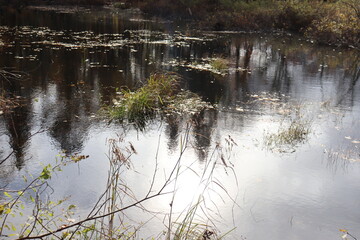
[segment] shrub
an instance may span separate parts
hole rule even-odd
[[[319,42],[329,44],[340,44],[351,45],[359,47],[360,43],[360,18],[359,13],[356,8],[347,1],[343,1],[338,3],[332,7],[328,9],[328,12],[325,17],[315,20],[309,27],[306,31],[306,35],[313,38],[317,39]]]
[[[277,18],[276,22],[276,26],[287,30],[296,31],[300,31],[305,29],[315,20],[321,18],[324,14],[324,4],[317,2],[309,3],[305,1],[289,1],[279,6]]]

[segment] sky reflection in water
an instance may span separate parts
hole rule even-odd
[[[55,189],[54,198],[71,195],[71,200],[79,206],[79,212],[85,213],[105,188],[108,166],[106,156],[108,139],[123,134],[134,146],[139,153],[132,158],[133,170],[125,173],[127,184],[141,197],[148,188],[155,165],[156,150],[159,142],[159,180],[164,178],[163,169],[170,169],[178,157],[180,140],[190,119],[195,124],[190,133],[190,146],[184,157],[184,163],[200,173],[218,142],[224,147],[229,134],[236,143],[230,154],[237,183],[231,171],[226,173],[220,161],[214,174],[238,205],[234,205],[225,195],[222,199],[216,194],[204,195],[216,203],[224,220],[215,223],[223,233],[235,227],[228,239],[240,239],[241,235],[249,239],[335,239],[340,237],[339,228],[348,229],[354,236],[360,236],[358,226],[360,222],[359,203],[360,120],[359,54],[352,50],[317,46],[296,37],[285,35],[198,32],[179,27],[175,23],[150,21],[136,12],[112,12],[105,10],[70,12],[33,9],[18,13],[4,13],[0,19],[0,68],[28,73],[22,80],[9,82],[2,79],[2,87],[9,95],[20,96],[24,104],[13,112],[0,115],[0,153],[1,159],[14,152],[1,167],[0,184],[17,189],[24,184],[19,177],[27,172],[35,174],[41,170],[41,164],[53,163],[56,155],[63,150],[70,154],[79,153],[91,156],[77,166],[69,167],[51,181]],[[118,89],[125,86],[136,90],[151,73],[161,70],[174,71],[182,77],[182,87],[197,93],[216,106],[216,110],[210,110],[195,116],[183,116],[151,121],[144,132],[115,123],[109,123],[96,116],[100,108],[111,103]],[[287,126],[298,114],[309,123],[310,133],[304,141],[291,146],[279,146],[270,149],[264,144],[267,134],[277,132],[280,126]],[[195,175],[187,172],[180,181],[175,206],[176,211],[181,211],[193,197]],[[209,71],[207,67],[214,58],[225,58],[229,63],[229,70],[223,75]],[[162,197],[146,204],[149,208],[169,212],[169,197]],[[165,229],[160,216],[155,224],[148,223],[144,236],[155,235]],[[129,212],[133,218],[143,220],[143,213]]]

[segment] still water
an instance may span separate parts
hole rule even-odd
[[[177,215],[196,199],[199,177],[210,161],[219,156],[212,177],[213,181],[203,194],[207,212],[199,211],[199,216],[206,216],[205,223],[216,227],[219,234],[229,233],[225,239],[342,239],[340,229],[345,229],[355,236],[360,237],[360,89],[358,81],[360,76],[360,54],[354,50],[325,47],[289,34],[265,34],[230,32],[203,32],[192,29],[185,23],[176,23],[147,17],[135,10],[122,10],[55,7],[34,7],[18,11],[2,10],[0,17],[0,69],[23,74],[21,79],[1,79],[2,94],[20,99],[22,105],[9,112],[0,112],[0,189],[21,189],[25,184],[21,176],[38,175],[45,164],[54,164],[58,153],[90,155],[87,159],[66,167],[51,178],[52,199],[68,198],[68,203],[77,205],[75,219],[86,215],[105,189],[109,167],[108,155],[109,139],[122,137],[125,143],[131,142],[137,153],[131,156],[131,167],[123,172],[123,179],[137,198],[142,198],[151,186],[152,176],[156,172],[156,187],[160,187],[177,161],[182,143],[188,132],[188,146],[182,158],[183,173],[179,177],[172,209]],[[199,114],[174,116],[150,121],[144,130],[140,131],[132,126],[108,121],[98,111],[111,104],[118,90],[123,87],[134,89],[140,87],[151,74],[159,71],[173,71],[181,77],[181,87],[198,94],[215,107]],[[138,210],[128,211],[126,219],[130,224],[142,224],[137,237],[159,237],[168,227],[171,196],[162,196],[143,204],[151,213]],[[284,143],[279,140],[291,123],[300,124],[307,132],[300,139]],[[225,59],[230,67],[221,73],[214,71],[209,63],[217,58]]]

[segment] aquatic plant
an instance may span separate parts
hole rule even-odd
[[[153,118],[158,112],[160,115],[167,114],[184,114],[182,113],[193,114],[198,113],[206,108],[210,108],[209,104],[201,100],[200,96],[194,93],[180,89],[178,77],[170,74],[152,74],[145,85],[135,91],[132,91],[125,89],[120,92],[118,100],[114,99],[114,106],[109,111],[111,118],[122,121],[126,120],[130,123],[134,123],[139,129],[143,129],[147,121]]]
[[[265,132],[264,141],[266,147],[271,150],[277,149],[282,152],[286,152],[287,150],[294,151],[294,148],[297,144],[305,141],[311,131],[311,122],[308,120],[306,120],[301,116],[297,114],[295,118],[291,119],[290,123],[288,124],[284,121],[282,122],[280,127],[278,131],[273,133]]]
[[[122,2],[113,2],[112,5],[113,8],[122,9],[128,9],[130,7],[128,3]]]
[[[178,91],[178,81],[174,75],[166,74],[152,74],[149,78],[146,84],[137,90],[133,91],[127,89],[123,89],[120,93],[119,100],[114,100],[114,107],[110,111],[110,115],[113,119],[124,120],[126,119],[130,122],[140,121],[144,121],[148,118],[152,116],[156,111],[168,105]]]
[[[220,72],[222,72],[228,69],[228,61],[226,59],[220,58],[216,58],[210,61],[210,63],[211,67],[217,71]]]

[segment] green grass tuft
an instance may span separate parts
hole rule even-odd
[[[120,99],[116,101],[114,107],[110,111],[110,115],[113,119],[124,120],[126,119],[130,122],[143,122],[147,119],[152,116],[159,110],[167,106],[171,101],[174,97],[178,91],[178,82],[175,76],[166,74],[154,74],[149,78],[147,83],[136,91],[132,91],[125,89],[121,91]]]
[[[215,70],[219,72],[221,72],[225,71],[229,68],[228,65],[228,61],[225,59],[220,58],[217,58],[213,59],[210,63],[211,67]]]

